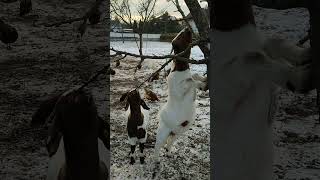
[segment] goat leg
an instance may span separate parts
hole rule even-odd
[[[170,129],[163,127],[161,127],[161,124],[160,126],[157,133],[156,139],[155,150],[154,157],[156,162],[159,161],[160,151],[160,150],[164,145],[166,142],[171,131]]]
[[[178,135],[174,133],[171,133],[167,140],[166,148],[165,148],[168,153],[171,151],[171,148],[176,139],[177,139]]]
[[[144,143],[140,143],[139,145],[140,151],[140,163],[143,164],[144,164],[145,160],[145,157],[143,152],[144,150]]]
[[[136,146],[137,145],[131,145],[130,159],[130,164],[133,165],[135,163],[134,154]]]

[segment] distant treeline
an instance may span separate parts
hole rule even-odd
[[[115,27],[125,29],[133,29],[133,31],[139,33],[141,27],[143,32],[143,33],[156,34],[157,34],[178,33],[183,27],[184,26],[178,22],[180,21],[176,21],[175,18],[169,15],[167,11],[164,14],[158,17],[153,17],[150,21],[145,23],[142,27],[142,23],[138,21],[134,21],[132,25],[125,24],[120,21],[120,20],[116,18],[111,21],[111,24],[113,28]]]

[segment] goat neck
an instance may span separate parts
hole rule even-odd
[[[81,94],[81,91],[78,95],[77,93],[71,95],[60,101],[61,105],[58,110],[58,122],[60,125],[63,134],[64,146],[66,161],[66,172],[67,176],[71,179],[83,180],[90,179],[99,179],[99,161],[98,140],[99,122],[97,112],[92,97],[86,94]]]
[[[185,28],[173,39],[172,43],[173,49],[175,54],[178,54],[186,50],[192,41],[192,34],[190,30],[186,28]],[[189,69],[189,63],[176,59],[174,59],[173,64],[172,72],[177,71],[184,71],[188,69]],[[190,57],[191,50],[189,48],[184,55],[181,57],[188,58]]]
[[[251,5],[250,0],[216,0],[214,1],[213,2],[213,10],[211,11],[212,15],[212,27],[220,31],[231,31],[235,29],[238,29],[247,24],[250,24],[255,25],[255,22],[253,12]]]

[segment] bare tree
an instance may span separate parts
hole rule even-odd
[[[208,17],[202,9],[198,1],[199,0],[185,0],[186,5],[187,5],[191,15],[194,21],[199,32],[199,39],[202,40],[206,40],[208,39],[209,21]],[[188,19],[181,7],[179,0],[167,0],[168,2],[172,2],[176,7],[178,11],[181,15],[186,24],[189,28],[194,33],[190,24],[189,23]],[[199,46],[205,57],[209,57],[210,53],[209,49],[206,45],[206,43],[201,43],[200,41]],[[204,2],[205,1],[201,0],[200,2]]]
[[[137,87],[141,87],[144,83],[150,79],[158,73],[163,69],[174,59],[194,64],[207,64],[209,56],[209,49],[206,45],[210,42],[206,34],[205,36],[191,43],[190,47],[187,48],[186,51],[190,49],[195,46],[199,46],[205,56],[203,60],[196,60],[180,57],[184,54],[174,55],[154,56],[156,55],[150,56],[142,55],[142,49],[141,47],[138,54],[140,55],[117,50],[112,48],[108,49],[116,53],[114,56],[119,56],[119,55],[123,56],[119,59],[113,60],[118,64],[120,64],[120,60],[123,60],[125,57],[130,56],[134,57],[141,58],[141,60],[137,67],[141,67],[141,63],[142,63],[144,59],[170,59],[161,66],[158,70],[151,74],[150,76]],[[129,0],[123,0],[119,1],[115,0],[111,0],[111,7],[113,15],[119,19],[124,23],[130,27],[135,27],[135,20],[133,17],[134,12],[134,8],[130,7],[130,3]],[[139,24],[145,24],[154,19],[151,18],[155,17],[155,12],[153,4],[139,2],[143,4],[137,6],[140,11],[138,12],[139,18],[142,22]],[[205,16],[206,16],[202,10],[199,3],[193,10],[201,11],[202,17],[204,20],[205,24],[203,28],[198,26],[202,26],[204,24],[197,23],[198,19],[198,15],[196,14],[197,19],[196,20],[197,28],[201,31],[204,29],[208,32],[209,26],[209,22],[208,18],[203,18]],[[184,17],[185,15],[180,6],[179,1],[173,0],[166,0],[168,2],[172,1],[175,5],[179,7],[181,14],[182,12]],[[146,10],[151,8],[153,12]],[[201,36],[206,33],[201,32]],[[151,1],[155,3],[155,0]],[[190,26],[189,24],[190,29],[192,30]],[[196,0],[198,4],[199,2]],[[143,28],[143,26],[139,26]]]
[[[158,0],[140,0],[137,5],[133,6],[133,1],[127,0],[111,0],[111,7],[113,15],[117,17],[124,23],[133,29],[138,33],[139,37],[139,53],[141,57],[141,59],[137,67],[139,70],[141,67],[141,65],[144,60],[143,55],[143,32],[144,34],[146,24],[151,21],[153,17],[155,17],[156,13],[155,8],[157,1]],[[136,12],[137,13],[139,17],[135,19],[134,13]],[[134,21],[139,20],[138,27],[135,27],[136,22]]]
[[[200,39],[208,39],[209,25],[209,20],[207,16],[203,10],[202,12],[202,9],[198,1],[199,0],[185,0],[185,2],[189,9],[197,28],[199,32]],[[203,43],[200,43],[199,47],[203,52],[205,56],[205,57],[209,57],[210,53],[210,51],[207,46]]]

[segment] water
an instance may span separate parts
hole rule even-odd
[[[143,46],[143,54],[146,55],[155,55],[159,56],[166,55],[170,54],[171,50],[172,47],[170,42],[162,42],[148,41],[144,41]],[[137,43],[134,41],[125,41],[124,43],[121,41],[111,41],[110,44],[111,47],[117,50],[125,51],[130,53],[139,54],[138,47]],[[202,52],[198,46],[196,46],[191,49],[191,56],[189,56],[193,59],[198,60],[205,58]],[[195,64],[191,65],[191,71],[194,72],[200,73],[202,74],[206,72],[206,65],[200,64],[202,65],[193,65]],[[111,51],[111,55],[115,53]]]

